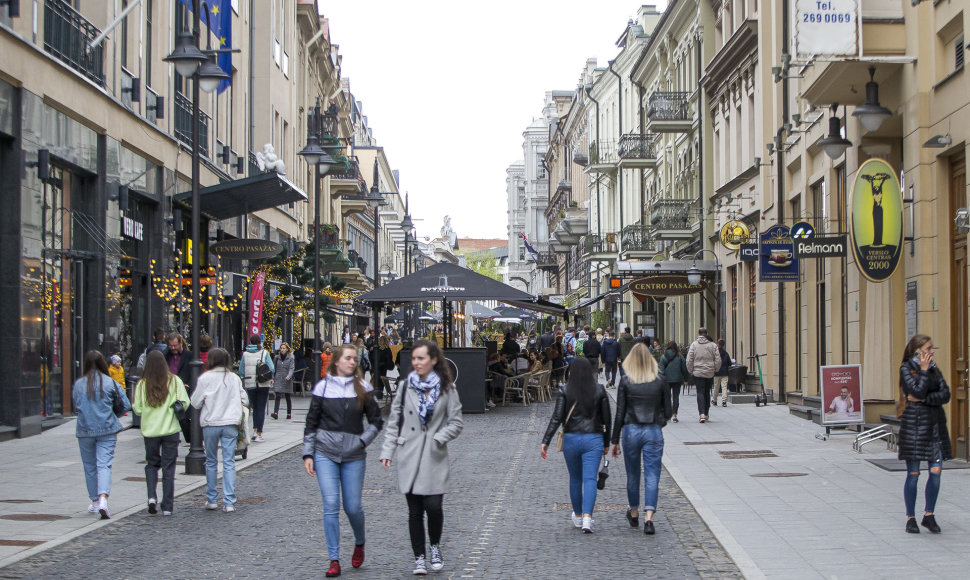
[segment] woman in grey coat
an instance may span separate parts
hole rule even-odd
[[[406,496],[409,512],[409,530],[415,562],[413,573],[417,575],[426,574],[424,516],[427,512],[431,568],[437,571],[443,568],[440,544],[443,521],[442,500],[448,484],[449,468],[447,444],[461,433],[463,426],[461,404],[446,360],[439,346],[429,340],[417,340],[414,344],[411,356],[412,369],[405,381],[405,388],[399,388],[391,407],[380,461],[386,469],[396,460],[400,490]]]
[[[294,357],[288,344],[284,342],[279,349],[279,353],[275,358],[274,363],[275,369],[273,385],[273,389],[276,394],[274,406],[274,412],[270,415],[274,419],[278,419],[281,396],[285,397],[287,412],[286,419],[291,419],[292,407],[291,396],[293,392]]]

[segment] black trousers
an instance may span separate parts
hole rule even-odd
[[[424,514],[427,514],[428,536],[432,545],[440,544],[443,525],[443,494],[433,495],[420,495],[409,493],[405,494],[408,505],[409,516],[408,521],[412,549],[415,557],[426,555],[425,546]]]
[[[605,377],[608,382],[611,383],[615,382],[617,371],[617,364],[619,363],[615,362],[604,362],[605,372]]]
[[[280,407],[281,399],[285,396],[286,403],[287,415],[291,414],[292,410],[291,393],[276,393],[276,396],[274,404],[274,413],[278,414]]]
[[[160,510],[169,512],[173,511],[174,497],[174,483],[178,448],[180,440],[179,433],[166,436],[154,437],[145,437],[144,442],[146,457],[145,471],[148,499],[157,498],[157,484],[159,468],[162,472],[162,499],[159,505]]]
[[[696,389],[696,393],[698,410],[699,415],[709,416],[711,401],[711,391],[713,383],[713,377],[706,378],[694,376],[694,381]]]
[[[682,384],[680,381],[675,383],[667,383],[671,394],[671,398],[673,415],[677,415],[679,408],[679,401]]]

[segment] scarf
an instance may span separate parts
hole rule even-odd
[[[439,376],[433,371],[429,372],[426,380],[422,381],[416,371],[411,371],[408,377],[408,384],[410,388],[414,390],[418,397],[418,414],[422,425],[426,424],[427,419],[431,417],[433,413],[435,404],[440,394],[441,386]]]

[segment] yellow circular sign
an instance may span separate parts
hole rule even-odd
[[[747,243],[749,238],[749,231],[747,226],[742,222],[735,220],[727,222],[721,229],[720,234],[721,243],[729,250],[739,250],[741,243]]]

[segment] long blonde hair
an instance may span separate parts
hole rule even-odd
[[[658,367],[656,361],[647,348],[643,343],[636,343],[631,350],[629,354],[623,361],[623,367],[627,376],[632,383],[646,383],[655,380],[658,375]]]

